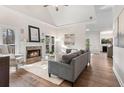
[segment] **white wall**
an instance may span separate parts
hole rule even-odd
[[[27,42],[28,40],[28,25],[30,25],[35,26],[40,28],[40,32],[43,33],[48,34],[46,35],[51,35],[56,36],[56,27],[53,26],[45,23],[38,20],[25,15],[16,11],[10,9],[3,6],[0,6],[0,27],[6,27],[14,29],[16,34],[16,53],[23,53],[25,56],[26,52],[25,54],[26,50],[26,46],[31,45],[35,45],[33,46],[39,45],[37,46],[42,46],[42,53],[44,56],[45,52],[45,48],[42,43],[31,43]],[[22,34],[20,33],[22,29],[23,31],[24,29],[24,34]],[[2,43],[2,38],[1,40],[2,35],[1,37],[0,35],[0,43]]]
[[[119,81],[121,86],[124,86],[124,48],[122,48],[114,46],[113,51],[113,69],[118,79],[118,81]],[[113,8],[114,18],[114,27],[113,25],[114,30],[113,28],[114,32],[117,31],[116,28],[115,24],[117,24],[115,22],[117,18],[117,17],[122,9],[124,8],[124,6],[116,6]]]
[[[98,31],[86,31],[86,38],[89,38],[90,40],[90,51],[93,53],[99,53],[100,51],[100,32]]]
[[[57,41],[58,39],[57,43],[58,41],[57,47],[66,48],[79,49],[80,50],[81,49],[85,49],[85,25],[83,24],[72,24],[74,25],[70,25],[59,27],[57,30]],[[64,34],[75,34],[75,45],[73,46],[69,46],[69,47],[64,45]]]

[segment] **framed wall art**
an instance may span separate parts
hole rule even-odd
[[[124,48],[124,8],[120,13],[117,19],[118,20],[117,23],[118,24],[117,27],[118,25],[117,29],[118,43],[118,47],[120,47]]]
[[[29,42],[40,42],[40,31],[39,27],[37,27],[29,25],[28,27],[29,31]]]
[[[119,37],[118,24],[119,24],[118,21],[119,23],[118,19],[117,17],[117,19],[114,23],[114,28],[113,26],[114,34],[114,42],[113,42],[115,47],[116,45],[118,48],[119,44]]]
[[[76,45],[75,44],[75,34],[65,34],[64,37],[64,44],[68,46]]]

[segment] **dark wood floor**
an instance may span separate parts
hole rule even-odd
[[[96,54],[92,55],[91,62],[91,63],[81,74],[77,80],[74,85],[76,87],[119,87],[119,84],[112,70],[112,59],[107,58],[106,56],[107,55],[102,53],[100,54]],[[13,87],[57,87],[57,85],[51,83],[33,74],[28,72],[23,69],[19,69],[16,73],[12,73],[10,76],[10,86]],[[71,83],[67,81],[65,81],[59,86],[66,87],[70,87],[71,85]]]

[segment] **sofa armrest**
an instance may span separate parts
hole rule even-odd
[[[73,58],[71,64],[73,68],[74,75],[73,80],[75,81],[80,74],[86,66],[88,63],[88,58],[87,60],[88,54],[89,53],[85,53],[83,54],[82,54],[79,56],[75,58]]]
[[[68,80],[72,80],[73,73],[73,69],[71,65],[63,63],[52,61],[48,61],[48,73],[56,75],[64,79]]]

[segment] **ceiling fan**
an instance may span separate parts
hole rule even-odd
[[[43,7],[46,7],[51,6],[55,7],[56,11],[59,11],[59,7],[58,6],[60,5],[43,5]],[[69,6],[67,5],[62,5],[65,6]]]

